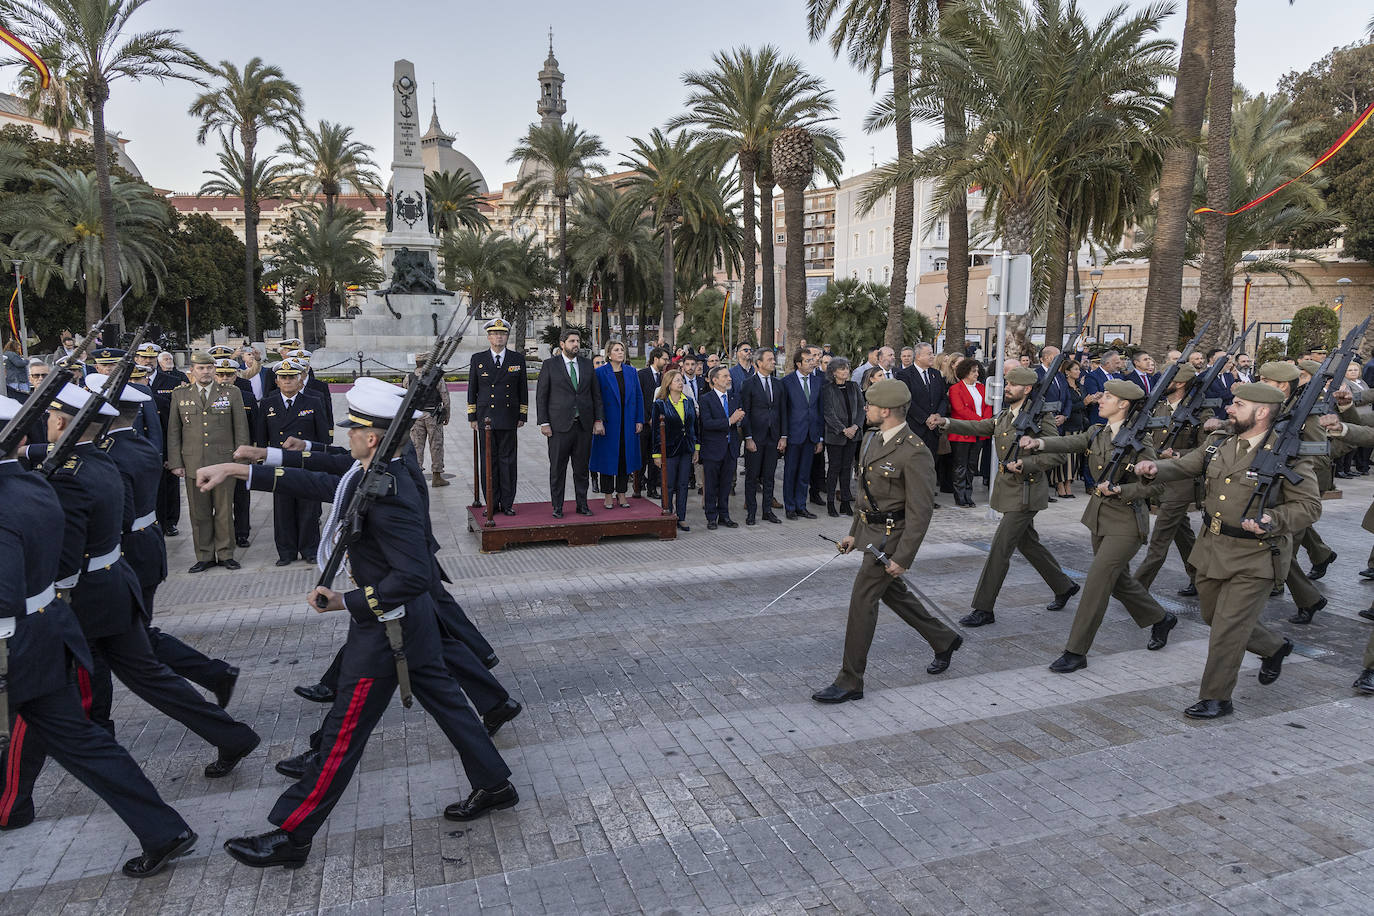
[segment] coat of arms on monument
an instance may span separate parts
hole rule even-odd
[[[425,201],[421,195],[412,191],[403,191],[395,195],[394,202],[395,215],[409,227],[413,229],[417,223],[425,218]]]

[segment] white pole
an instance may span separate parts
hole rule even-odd
[[[994,417],[1000,413],[1003,401],[1006,348],[1007,319],[1009,284],[1009,258],[1005,249],[1001,254],[1001,275],[999,281],[999,307],[995,373],[990,394]],[[989,507],[985,516],[990,520],[1000,519],[1001,514],[990,507],[993,490],[998,477],[996,441],[994,436],[991,445],[991,459],[994,466],[989,478]]]

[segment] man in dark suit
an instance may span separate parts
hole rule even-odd
[[[1155,368],[1154,357],[1142,350],[1133,357],[1131,370],[1123,374],[1122,378],[1136,384],[1148,396],[1158,378]]]
[[[821,387],[814,374],[818,362],[815,352],[808,348],[800,348],[793,355],[794,370],[785,377],[782,382],[786,405],[787,425],[783,428],[787,439],[784,460],[783,502],[788,520],[800,517],[812,519],[817,517],[807,509],[807,493],[814,456],[823,449],[823,423],[820,409]]]
[[[1232,388],[1238,380],[1237,375],[1232,371],[1232,367],[1228,365],[1217,376],[1208,387],[1206,397],[1210,399],[1216,399],[1220,401],[1220,405],[1214,409],[1219,419],[1226,419],[1226,409],[1233,400]],[[1225,348],[1216,348],[1208,353],[1208,366],[1213,365],[1218,359],[1229,362]]]
[[[576,329],[564,328],[560,334],[560,349],[542,364],[536,387],[536,409],[541,432],[548,440],[550,467],[550,494],[553,517],[562,519],[567,465],[571,459],[577,515],[592,515],[588,502],[590,452],[593,435],[604,435],[604,409],[598,381],[590,360],[580,355],[580,335]]]
[[[1108,350],[1101,355],[1098,367],[1086,372],[1083,377],[1084,402],[1086,407],[1090,424],[1102,424],[1097,405],[1108,381],[1119,376],[1123,357],[1116,350]]]
[[[823,493],[826,488],[827,473],[826,468],[826,454],[824,450],[822,433],[822,449],[814,454],[809,477],[809,490],[811,502],[818,505],[825,505],[827,501]],[[829,357],[825,357],[820,347],[813,346],[809,348],[816,362],[816,367],[810,376],[815,392],[823,392],[826,379],[824,367],[829,361]],[[879,351],[880,366],[890,375],[895,357],[891,348],[883,347]],[[820,408],[820,398],[819,393],[817,397],[818,411]],[[824,421],[822,416],[822,430]]]
[[[187,376],[175,368],[171,353],[152,343],[145,343],[136,351],[135,362],[152,370],[146,382],[153,396],[163,435],[163,451],[164,463],[167,458],[166,447],[167,433],[173,390],[189,381]],[[181,481],[165,467],[159,485],[157,505],[158,521],[165,537],[178,536],[177,525],[181,509]]]
[[[239,365],[232,355],[234,350],[226,346],[217,346],[210,349],[209,353],[216,361],[215,380],[221,385],[237,387],[242,398],[252,444],[261,446],[260,426],[261,420],[258,414],[258,404],[248,382],[239,376]],[[235,543],[240,548],[247,548],[250,543],[251,497],[245,487],[235,487],[233,495],[233,515]]]
[[[517,481],[517,430],[525,425],[528,413],[528,382],[524,355],[507,349],[510,327],[502,318],[495,318],[484,325],[490,348],[476,353],[471,357],[467,395],[469,424],[473,430],[482,430],[486,420],[490,419],[492,428],[492,492],[485,492],[486,499],[505,515],[513,516]],[[485,490],[487,460],[485,434],[479,436],[479,472]]]
[[[746,415],[739,405],[739,399],[731,389],[732,381],[727,367],[717,366],[710,374],[710,389],[702,393],[699,403],[701,418],[700,460],[703,470],[705,493],[705,513],[708,530],[715,530],[719,524],[731,528],[739,527],[729,516],[729,500],[732,483],[736,474],[740,445],[738,426]]]
[[[741,405],[745,413],[742,430],[744,436],[746,481],[746,525],[756,525],[758,490],[762,487],[763,519],[772,523],[781,523],[772,509],[776,469],[780,454],[786,448],[787,400],[780,380],[774,377],[776,354],[772,349],[762,349],[756,353],[754,362],[758,371],[743,384]]]
[[[912,365],[898,370],[895,376],[906,384],[911,393],[910,415],[914,417],[945,416],[949,415],[949,406],[946,383],[942,374],[934,368],[934,352],[931,344],[920,342],[914,348]],[[939,431],[930,429],[926,424],[918,423],[911,428],[921,439],[933,455],[938,454]]]
[[[303,390],[302,374],[305,367],[295,360],[284,360],[277,368],[275,386],[263,399],[260,411],[263,441],[256,444],[273,448],[282,448],[287,438],[293,437],[309,442],[329,442],[332,436],[323,407],[316,395]],[[274,542],[278,556],[276,566],[287,566],[299,556],[309,563],[315,562],[320,536],[321,504],[317,501],[298,499],[288,494],[274,492]]]
[[[732,382],[731,389],[737,396],[741,394],[745,381],[756,374],[754,350],[751,344],[747,342],[742,342],[736,345],[735,352],[736,363],[729,368]]]
[[[667,366],[670,356],[669,352],[663,347],[655,347],[650,353],[647,365],[638,371],[645,412],[640,438],[640,454],[644,462],[635,480],[635,491],[634,495],[637,499],[641,494],[641,480],[647,480],[646,493],[651,500],[660,498],[659,474],[654,473],[652,465],[652,440],[650,428],[650,415],[656,392],[659,386],[662,374]]]

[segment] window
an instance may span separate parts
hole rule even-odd
[[[872,255],[875,251],[875,230],[869,230],[868,235],[868,253]]]
[[[938,258],[934,260],[933,267],[934,271],[943,271],[947,269],[948,263],[947,259],[943,258]]]
[[[867,281],[871,283],[873,279],[873,271],[871,267],[866,270],[866,277]]]
[[[853,255],[858,256],[860,252],[860,238],[859,233],[855,232],[853,236]]]
[[[786,240],[786,237],[784,233],[778,233],[775,237],[775,243],[779,245],[785,244]]]
[[[945,240],[945,223],[943,219],[936,222],[936,241]]]
[[[885,236],[884,251],[892,251],[892,227],[888,226],[885,230]]]
[[[884,284],[888,283],[890,279],[890,266],[884,266],[883,271],[883,280]]]

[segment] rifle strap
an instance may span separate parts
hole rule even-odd
[[[1205,447],[1204,452],[1202,470],[1200,476],[1203,481],[1205,481],[1209,465],[1228,437],[1223,435],[1214,435],[1211,442]]]

